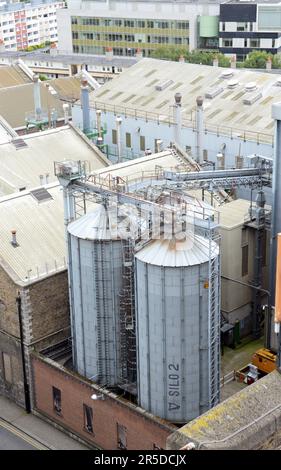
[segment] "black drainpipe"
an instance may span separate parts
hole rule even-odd
[[[20,335],[21,351],[22,360],[23,376],[24,387],[25,407],[26,413],[30,413],[31,411],[31,405],[30,394],[29,385],[27,379],[26,368],[26,364],[24,350],[23,326],[22,321],[22,308],[20,292],[18,292],[18,296],[16,298],[17,308],[19,320]]]

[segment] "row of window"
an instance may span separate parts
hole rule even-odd
[[[106,47],[102,46],[75,45],[74,43],[73,48],[73,52],[76,53],[94,54],[99,55],[105,55],[106,53]],[[114,56],[125,56],[132,57],[136,55],[138,49],[126,47],[124,48],[117,47],[113,47],[113,51],[112,51]],[[143,56],[149,57],[154,51],[152,50],[154,49],[144,49],[143,52]]]
[[[100,41],[119,42],[123,41],[128,42],[151,43],[152,44],[164,44],[189,45],[189,38],[178,37],[160,36],[156,36],[144,35],[143,41],[132,34],[108,34],[91,32],[80,32],[72,31],[72,38],[75,40],[95,40]]]
[[[94,421],[93,408],[87,405],[88,404],[83,404],[83,430],[94,435]],[[116,423],[116,440],[117,448],[125,450],[127,449],[127,428],[123,425],[117,422]],[[56,414],[63,417],[62,401],[62,397],[61,390],[56,387],[52,387],[53,401],[53,408]],[[153,444],[153,449],[161,449],[157,445]]]
[[[103,18],[98,18],[72,17],[71,21],[73,25],[94,26],[118,27],[139,28],[145,28],[172,29],[176,29],[189,30],[189,21],[164,21],[154,20],[124,19],[117,19],[111,18],[107,19]]]
[[[260,48],[261,46],[261,42],[260,38],[248,39],[245,38],[244,41],[244,45],[242,46],[240,45],[235,47],[255,48]],[[220,47],[233,47],[233,39],[222,39],[222,46]],[[275,47],[275,41],[273,38],[271,41],[271,45],[270,45],[266,47],[273,48]]]
[[[236,25],[236,29],[230,31],[245,32],[252,32],[253,30],[253,22],[238,22]],[[224,32],[227,30],[226,27],[226,23],[222,21],[220,31]]]

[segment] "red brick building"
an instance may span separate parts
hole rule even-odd
[[[58,363],[37,353],[33,353],[31,358],[33,377],[34,408],[39,413],[65,429],[66,431],[76,435],[95,447],[109,450],[120,449],[134,449],[149,450],[161,448],[166,449],[166,438],[178,428],[150,414],[121,396],[95,385],[88,380]],[[91,398],[94,394],[99,398],[95,400]]]

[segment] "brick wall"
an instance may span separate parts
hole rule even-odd
[[[125,426],[127,438],[127,449],[151,450],[155,444],[158,448],[165,448],[167,437],[177,428],[155,417],[125,400],[121,399],[112,393],[106,392],[104,400],[92,400],[91,395],[98,392],[87,380],[68,370],[56,363],[37,354],[32,354],[32,368],[34,388],[35,408],[42,413],[71,432],[103,449],[117,449],[117,424]],[[84,429],[84,421],[83,404],[87,405],[93,409],[93,435]],[[54,412],[52,390],[53,386],[61,390],[61,416]]]
[[[60,272],[42,280],[24,287],[17,285],[9,276],[4,269],[0,267],[0,393],[7,395],[18,403],[23,404],[22,360],[21,355],[19,325],[16,298],[19,291],[21,296],[22,314],[27,374],[28,380],[30,375],[29,349],[39,350],[58,342],[70,336],[70,323],[68,293],[67,271]],[[8,360],[12,367],[11,382],[6,380],[4,368],[3,353],[8,354]]]

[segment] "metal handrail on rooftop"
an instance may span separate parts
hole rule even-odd
[[[166,123],[170,126],[175,125],[174,117],[169,114],[162,114],[138,109],[120,105],[116,105],[99,101],[92,101],[90,106],[94,109],[98,109],[105,113],[107,112],[111,112],[116,115],[121,114],[125,117],[132,117],[136,119],[142,119],[146,121],[153,121],[159,123]],[[263,133],[265,132],[247,130],[230,126],[213,124],[207,120],[204,123],[204,130],[205,134],[210,133],[215,134],[218,136],[226,136],[232,139],[237,138],[243,141],[253,141],[259,144],[261,143],[270,144],[273,148],[274,142],[274,135],[270,133]],[[182,118],[182,127],[190,128],[196,133],[196,121],[193,117],[194,113],[190,112],[190,117],[187,116]]]

